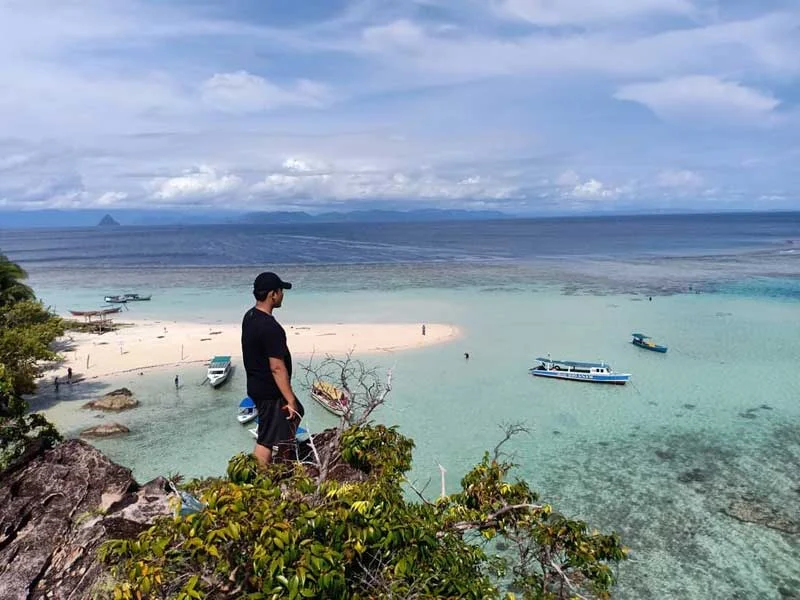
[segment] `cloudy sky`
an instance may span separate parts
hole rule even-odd
[[[800,208],[800,3],[793,0],[319,0],[0,0],[0,210],[51,208],[218,208],[244,210],[336,210],[368,207],[497,209],[519,214],[624,211]]]

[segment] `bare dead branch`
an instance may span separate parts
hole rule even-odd
[[[567,587],[569,588],[572,595],[582,600],[587,600],[589,599],[579,593],[578,590],[569,577],[561,568],[557,563],[551,560],[549,564],[558,574],[562,582],[566,583]]]
[[[501,452],[502,446],[509,441],[512,437],[521,433],[530,433],[530,428],[526,425],[524,421],[517,421],[519,422],[505,423],[501,424],[500,427],[504,434],[504,438],[494,447],[493,459],[495,462],[499,461],[501,456],[506,453]]]
[[[424,492],[427,488],[431,481],[430,477],[426,483],[421,490],[417,489],[414,484],[409,481],[406,482],[410,488],[426,505],[432,506],[435,505],[424,497]]]

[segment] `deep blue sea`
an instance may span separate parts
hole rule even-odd
[[[260,270],[273,269],[295,284],[279,314],[284,323],[392,322],[453,324],[463,333],[454,341],[440,346],[364,357],[381,368],[394,368],[394,390],[378,417],[416,440],[412,481],[435,495],[441,463],[448,469],[448,491],[454,491],[462,474],[499,441],[499,424],[523,420],[532,431],[509,444],[520,474],[555,507],[601,528],[620,532],[633,557],[621,567],[617,597],[623,600],[800,599],[800,342],[800,213],[778,213],[424,223],[275,226],[241,225],[0,231],[0,250],[28,270],[30,283],[45,302],[59,310],[98,308],[105,293],[153,293],[153,300],[130,307],[130,318],[236,323],[249,303],[253,278]],[[245,386],[241,368],[224,389],[190,386],[178,393],[172,384],[173,370],[124,375],[33,400],[69,436],[98,421],[80,406],[87,398],[124,384],[143,401],[138,409],[112,417],[131,427],[128,437],[94,442],[113,459],[131,467],[140,481],[179,469],[186,476],[221,475],[231,454],[252,449],[252,437],[232,418]],[[631,384],[613,389],[533,378],[527,372],[534,357],[551,353],[567,360],[608,360],[616,370],[632,373]],[[632,331],[644,331],[671,348],[665,356],[631,346]],[[309,400],[305,421],[312,431],[333,422]],[[181,367],[183,381],[202,381],[204,368]],[[115,351],[114,344],[99,340],[96,352]]]
[[[0,250],[27,269],[34,282],[61,286],[85,283],[89,273],[107,281],[110,288],[173,285],[185,278],[201,287],[204,280],[218,281],[221,269],[234,282],[240,270],[246,280],[255,269],[291,269],[309,290],[399,289],[413,287],[501,286],[559,283],[571,288],[668,293],[694,288],[726,290],[732,293],[798,297],[797,277],[800,273],[800,213],[692,215],[541,219],[450,222],[287,225],[222,225],[33,230],[0,230]]]

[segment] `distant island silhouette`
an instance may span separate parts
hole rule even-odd
[[[100,221],[97,226],[120,226],[120,223],[118,222],[112,217],[107,213]]]

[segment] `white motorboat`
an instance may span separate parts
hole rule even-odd
[[[231,370],[231,356],[214,356],[208,364],[207,379],[210,385],[215,388],[223,384],[229,377]]]
[[[529,370],[530,374],[535,376],[566,380],[623,385],[630,380],[631,375],[626,373],[615,373],[607,363],[593,363],[550,359],[546,358],[536,358],[541,364]]]

